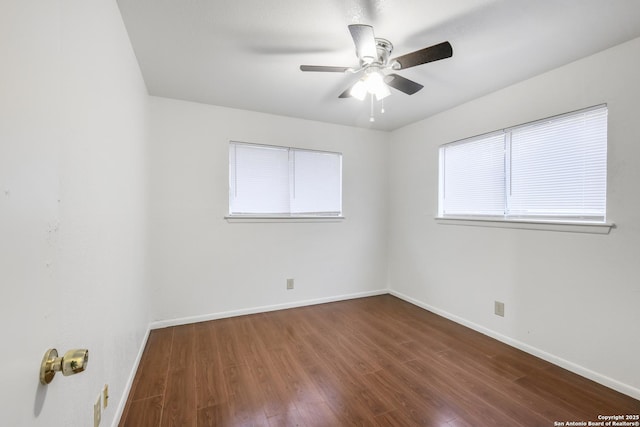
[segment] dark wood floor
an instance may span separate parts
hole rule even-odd
[[[598,421],[598,415],[631,415],[640,413],[640,402],[391,296],[380,296],[219,320],[157,330],[151,332],[120,426],[337,426],[350,425],[395,426],[554,426],[554,422],[581,421]]]

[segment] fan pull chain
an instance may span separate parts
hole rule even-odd
[[[384,99],[382,99],[381,102],[381,114],[384,114],[385,113],[384,104]]]
[[[376,121],[375,120],[374,115],[374,97],[372,93],[370,96],[370,117],[369,121],[372,122]]]

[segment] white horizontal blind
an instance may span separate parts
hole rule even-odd
[[[440,149],[440,215],[464,216],[469,215],[504,215],[504,195],[505,191],[504,168],[504,155],[505,145],[503,133],[499,133],[461,142],[444,145]]]
[[[230,214],[239,214],[261,213],[268,214],[284,214],[290,212],[288,150],[284,148],[232,143],[230,147]]]
[[[341,175],[342,157],[340,153],[334,153],[233,142],[229,143],[229,214],[253,216],[259,215],[276,216],[304,215],[313,216],[341,216]]]
[[[293,157],[293,196],[291,201],[292,207],[291,212],[297,214],[330,214],[339,215],[341,211],[341,157],[335,153],[295,150],[290,150]]]
[[[520,217],[540,217],[575,220],[605,221],[606,206],[607,109],[604,107],[570,115],[514,129],[511,133],[509,191],[507,199],[509,215]]]
[[[606,222],[607,128],[607,105],[592,108],[504,130],[505,131],[440,146],[439,216],[501,217],[506,220],[531,219],[550,221],[575,221]]]

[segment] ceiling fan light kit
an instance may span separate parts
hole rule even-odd
[[[424,86],[394,73],[385,75],[384,70],[401,70],[423,64],[448,58],[454,54],[451,44],[447,41],[410,53],[391,59],[390,56],[393,49],[392,43],[386,39],[375,38],[372,26],[361,24],[354,24],[348,26],[355,45],[360,67],[356,69],[349,67],[306,65],[300,65],[301,71],[324,72],[346,72],[357,73],[364,72],[363,76],[354,84],[339,95],[339,99],[352,97],[362,101],[367,95],[371,95],[371,114],[370,121],[374,121],[373,116],[373,100],[374,96],[377,101],[381,101],[391,94],[390,87],[411,96]],[[381,112],[385,112],[383,106]]]
[[[352,86],[349,93],[353,97],[361,101],[369,94],[375,97],[377,101],[380,101],[391,94],[389,88],[385,82],[382,72],[376,67],[370,67],[365,71],[365,75]]]

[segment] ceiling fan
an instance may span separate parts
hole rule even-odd
[[[423,64],[448,58],[454,54],[451,44],[447,41],[390,59],[393,48],[392,43],[385,39],[375,37],[372,25],[353,24],[348,26],[356,48],[356,54],[359,60],[359,68],[334,66],[300,65],[300,71],[323,72],[343,72],[357,73],[364,72],[363,77],[339,95],[339,98],[353,97],[362,100],[369,94],[378,100],[382,100],[391,93],[389,87],[394,88],[406,94],[411,95],[422,89],[423,85],[401,76],[395,73],[385,74],[385,70],[401,70]]]

